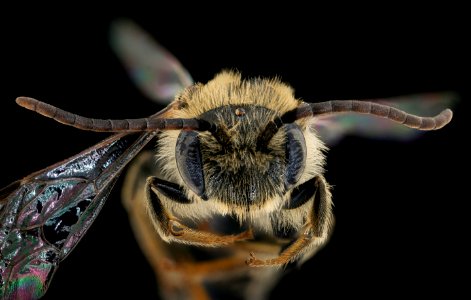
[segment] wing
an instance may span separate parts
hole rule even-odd
[[[330,146],[334,145],[344,137],[348,135],[354,135],[368,138],[396,140],[404,141],[411,140],[421,134],[422,131],[409,128],[390,121],[385,119],[359,114],[338,114],[331,116],[326,115],[318,118],[312,127],[325,142]],[[425,116],[430,115],[434,115],[439,112],[445,107],[453,107],[459,99],[458,94],[451,92],[443,92],[439,93],[428,93],[392,98],[371,100],[386,104],[411,113]]]
[[[101,210],[118,176],[126,165],[156,134],[151,132],[136,134],[117,134],[69,159],[32,174],[25,178],[15,182],[0,191],[0,299],[38,299],[44,295],[59,264],[74,248],[87,231]]]
[[[145,32],[134,23],[128,20],[121,20],[114,23],[111,28],[110,37],[111,46],[117,55],[122,61],[134,81],[144,94],[151,99],[161,104],[168,104],[179,91],[193,84],[193,80],[187,70],[185,70],[178,60],[164,48],[156,42]]]

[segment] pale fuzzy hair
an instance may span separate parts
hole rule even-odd
[[[178,169],[175,150],[180,130],[164,131],[159,134],[158,147],[156,158],[161,174],[166,180],[180,185],[191,203],[185,204],[172,201],[161,195],[161,203],[170,216],[181,220],[198,222],[219,215],[230,215],[236,217],[241,224],[247,224],[256,232],[264,232],[269,235],[293,229],[298,232],[297,242],[303,241],[303,236],[307,237],[313,234],[315,218],[322,218],[319,231],[300,251],[294,251],[288,261],[297,261],[301,263],[316,253],[328,240],[334,221],[330,188],[323,175],[325,159],[324,152],[328,149],[317,136],[312,126],[313,118],[303,118],[296,121],[303,134],[306,145],[306,156],[305,167],[297,183],[283,194],[276,194],[265,199],[261,205],[251,205],[250,209],[220,200],[214,194],[206,202],[187,187]],[[206,84],[197,84],[186,89],[175,99],[172,118],[197,118],[211,110],[230,105],[252,105],[265,108],[272,112],[271,118],[278,117],[297,108],[303,102],[294,98],[293,89],[276,79],[260,79],[242,80],[239,73],[224,71]],[[315,178],[320,187],[315,193],[322,193],[323,211],[314,216],[314,202],[312,198],[294,209],[284,209],[292,194],[294,188]],[[148,211],[155,228],[166,242],[176,241],[189,244],[207,246],[214,246],[218,243],[202,243],[176,238],[164,230],[152,211]],[[278,132],[270,142],[272,149],[283,148],[283,135]],[[268,121],[266,117],[254,115],[254,121],[263,120]],[[258,138],[258,135],[248,132],[244,138]],[[225,120],[219,120],[223,125]]]
[[[212,80],[205,84],[196,84],[195,86],[185,89],[177,98],[178,101],[182,101],[188,104],[187,108],[182,109],[175,114],[175,117],[184,118],[192,118],[200,115],[212,109],[226,105],[251,104],[262,106],[281,114],[294,109],[299,106],[300,101],[294,98],[294,92],[292,88],[277,79],[267,79],[257,78],[249,80],[243,80],[240,73],[229,71],[223,71],[215,76]]]
[[[185,90],[177,97],[177,101],[187,102],[187,106],[175,112],[175,117],[194,118],[212,109],[226,105],[243,104],[252,104],[266,107],[276,112],[280,115],[299,106],[301,101],[294,98],[292,88],[276,79],[256,79],[244,81],[239,73],[224,71],[204,85],[198,84]],[[217,201],[204,201],[187,188],[178,171],[175,155],[175,147],[180,131],[167,131],[161,133],[158,143],[158,150],[157,159],[163,175],[168,180],[184,187],[188,198],[192,200],[193,204],[181,204],[174,202],[166,203],[169,205],[168,209],[183,218],[195,220],[207,218],[215,214],[224,215],[234,215],[242,222],[248,219],[253,220],[255,226],[270,234],[273,229],[270,221],[269,214],[276,213],[281,214],[279,226],[283,227],[288,224],[298,227],[302,226],[304,221],[309,213],[310,208],[300,209],[298,213],[288,213],[279,212],[284,203],[289,200],[291,193],[287,193],[284,197],[277,197],[266,202],[264,206],[250,211],[248,216],[246,210],[228,205]],[[307,148],[305,168],[297,185],[301,184],[316,176],[322,176],[325,159],[324,153],[327,149],[326,147],[312,130],[306,121],[300,120],[299,124],[303,130]]]

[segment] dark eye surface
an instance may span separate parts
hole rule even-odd
[[[182,131],[178,138],[176,146],[176,160],[179,173],[189,188],[201,198],[204,194],[205,190],[204,175],[203,176],[202,161],[198,133],[194,131]]]
[[[293,185],[297,183],[301,176],[304,170],[306,159],[306,146],[304,136],[301,130],[297,124],[292,123],[285,126],[286,137],[285,138],[286,144],[285,148],[286,152],[285,157],[287,163],[286,167],[285,178],[285,188],[288,189]]]

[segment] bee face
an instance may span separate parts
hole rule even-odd
[[[216,124],[218,129],[214,134],[209,133],[199,134],[202,162],[202,169],[205,179],[207,196],[212,199],[216,199],[230,205],[243,206],[261,206],[270,198],[283,196],[283,175],[286,168],[285,153],[285,135],[283,131],[278,131],[266,147],[256,147],[266,125],[276,117],[276,112],[261,106],[251,105],[228,105],[204,113],[201,118]]]
[[[223,73],[205,85],[196,85],[183,92],[178,99],[182,104],[177,116],[185,118],[195,117],[213,124],[214,130],[207,132],[183,131],[176,133],[165,133],[160,139],[160,150],[157,155],[157,159],[163,159],[169,175],[173,177],[175,181],[188,189],[189,197],[194,194],[201,199],[225,204],[229,209],[249,211],[269,207],[274,209],[280,206],[287,192],[298,183],[304,172],[307,156],[306,143],[303,132],[306,127],[304,122],[276,125],[277,118],[299,105],[300,101],[294,99],[292,89],[277,81],[256,79],[248,81],[241,80],[239,74]]]

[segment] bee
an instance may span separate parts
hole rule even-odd
[[[35,299],[44,294],[56,267],[76,245],[97,217],[117,178],[127,164],[136,157],[125,178],[123,198],[139,243],[157,274],[162,296],[166,298],[208,299],[214,294],[232,291],[234,278],[251,277],[241,293],[243,298],[259,299],[265,296],[279,277],[281,268],[291,263],[303,264],[327,243],[332,231],[334,222],[331,188],[324,176],[325,155],[327,147],[318,135],[317,126],[324,118],[354,113],[373,116],[420,130],[438,130],[451,121],[453,113],[448,109],[433,117],[421,117],[379,102],[352,100],[339,100],[311,103],[295,98],[292,87],[277,79],[255,78],[244,79],[239,72],[223,71],[205,84],[192,84],[178,92],[173,101],[162,111],[143,119],[108,120],[85,118],[32,98],[20,97],[16,100],[19,105],[62,123],[83,130],[114,133],[111,137],[71,158],[28,176],[0,190],[2,236],[0,285],[2,296],[13,299],[23,294]],[[156,154],[139,153],[154,138],[157,142]],[[176,70],[182,69],[167,57],[164,61]],[[199,260],[197,255],[201,251],[211,259]],[[35,280],[41,282],[37,290],[30,283]]]

